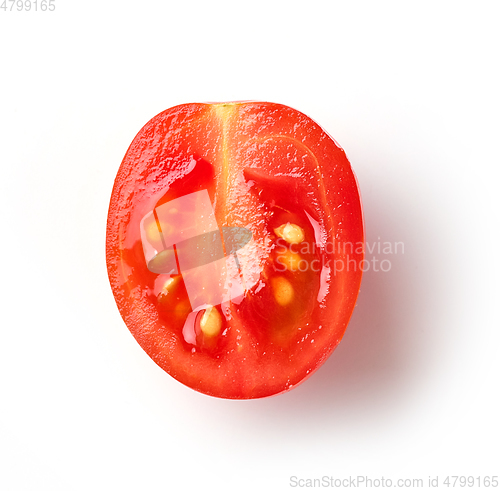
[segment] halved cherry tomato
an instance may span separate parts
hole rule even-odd
[[[110,282],[120,313],[136,340],[158,365],[185,385],[209,395],[226,398],[258,398],[280,393],[297,385],[317,369],[340,342],[352,313],[360,286],[363,262],[363,226],[361,205],[356,180],[343,150],[310,118],[287,106],[260,101],[213,104],[186,104],[163,111],[144,126],[130,145],[118,172],[111,197],[107,228],[107,265]]]

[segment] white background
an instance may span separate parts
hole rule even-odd
[[[55,12],[0,12],[0,135],[1,191],[0,490],[286,490],[296,478],[367,476],[374,478],[443,478],[449,475],[499,476],[499,210],[499,33],[495,1],[313,1],[195,2],[55,0]],[[128,146],[139,129],[158,112],[183,102],[246,100],[276,101],[300,109],[321,124],[345,149],[359,180],[364,207],[368,243],[404,241],[404,254],[390,255],[391,271],[366,273],[351,324],[338,350],[312,378],[286,395],[256,401],[226,401],[203,396],[177,383],[153,363],[133,339],[119,315],[108,282],[104,255],[107,208],[115,174]]]

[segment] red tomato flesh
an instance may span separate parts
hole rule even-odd
[[[188,104],[168,109],[150,120],[133,140],[117,174],[109,208],[106,243],[108,276],[120,313],[135,339],[158,365],[182,383],[205,394],[225,398],[245,399],[269,396],[289,390],[313,373],[328,357],[341,340],[355,304],[361,280],[363,255],[363,226],[361,205],[356,180],[343,150],[313,120],[288,106],[259,102]]]

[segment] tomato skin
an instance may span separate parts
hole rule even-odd
[[[191,388],[216,397],[243,399],[265,397],[287,391],[307,378],[324,362],[341,340],[355,304],[361,280],[364,243],[361,204],[356,180],[343,150],[310,118],[287,106],[262,101],[224,104],[186,104],[163,111],[144,126],[130,145],[116,177],[108,214],[106,256],[109,279],[120,313],[134,337],[153,360],[173,377]],[[171,294],[158,293],[160,275],[152,273],[148,268],[140,241],[139,231],[143,217],[154,208],[184,194],[207,189],[219,227],[246,227],[251,230],[258,257],[259,282],[246,290],[243,299],[217,308],[224,329],[217,340],[185,341],[185,295],[182,284]],[[318,246],[314,251],[300,252],[308,265],[317,264],[319,270],[276,272],[275,260],[279,241],[273,234],[274,227],[291,217],[302,225],[307,240],[303,243]],[[276,274],[293,286],[295,307],[273,306],[273,279]],[[198,328],[195,340],[202,336]],[[319,234],[323,245],[319,248]]]

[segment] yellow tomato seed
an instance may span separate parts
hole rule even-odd
[[[287,250],[277,254],[276,260],[278,264],[278,269],[283,267],[291,271],[298,271],[301,259],[300,254]],[[280,270],[283,271],[283,269]]]
[[[287,223],[280,226],[274,229],[275,234],[279,237],[284,239],[287,243],[292,244],[298,244],[304,241],[305,236],[304,231],[301,227],[295,224]]]
[[[146,235],[148,240],[154,243],[159,241],[161,240],[160,235],[156,221],[151,221],[145,228]]]
[[[201,330],[206,336],[213,337],[219,334],[221,330],[222,324],[222,319],[221,315],[218,310],[214,307],[209,307],[204,312],[200,321],[200,326]]]
[[[173,290],[178,282],[178,277],[169,277],[165,282],[162,288],[162,293],[166,294]]]
[[[154,243],[161,241],[160,230],[156,221],[151,221],[145,228],[147,238]],[[171,234],[173,230],[173,227],[170,223],[160,222],[161,234],[165,237]]]
[[[294,295],[294,291],[293,287],[289,281],[285,278],[281,276],[271,278],[271,283],[273,291],[274,296],[277,303],[281,306],[286,306],[292,302]]]

